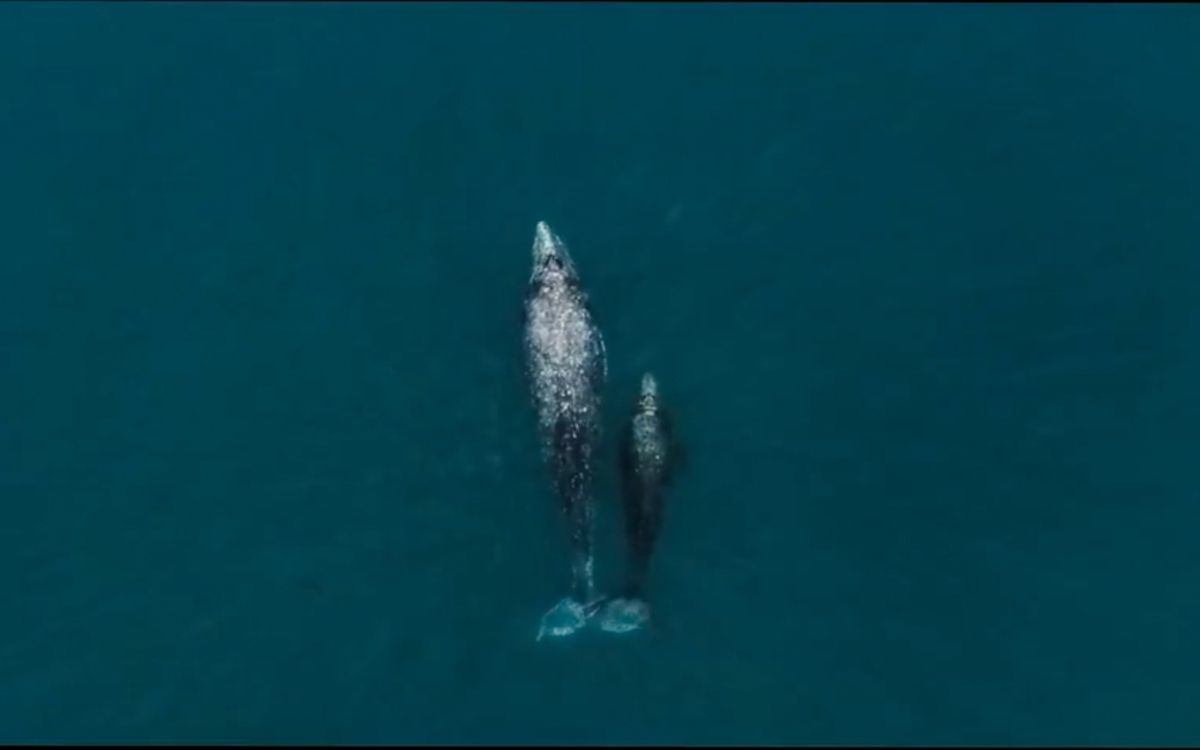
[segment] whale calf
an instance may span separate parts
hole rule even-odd
[[[645,373],[642,379],[640,393],[622,436],[619,456],[627,552],[626,580],[622,595],[608,602],[600,619],[601,628],[610,632],[623,633],[641,628],[650,621],[650,610],[644,592],[650,559],[661,529],[665,494],[680,462],[681,452],[670,416],[662,403],[657,382],[652,374]]]

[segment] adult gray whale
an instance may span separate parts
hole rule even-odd
[[[605,346],[567,248],[545,222],[538,222],[532,253],[532,270],[525,302],[525,340],[527,372],[537,413],[543,456],[549,465],[568,529],[571,552],[571,586],[569,594],[543,616],[538,636],[568,636],[583,626],[600,602],[594,583],[593,534],[595,511],[592,494],[593,450],[599,431],[600,392],[608,378]]]

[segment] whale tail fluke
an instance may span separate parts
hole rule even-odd
[[[584,602],[573,596],[566,596],[543,615],[536,640],[540,641],[547,637],[567,637],[582,629],[596,616],[602,614],[609,598],[601,594],[595,593]]]
[[[638,597],[623,597],[610,600],[598,614],[599,625],[601,629],[607,632],[620,634],[632,632],[646,627],[650,622],[650,609],[648,604],[645,600]]]
[[[585,606],[574,598],[569,596],[563,598],[543,615],[536,640],[540,641],[545,637],[564,637],[572,635],[587,623],[587,615]]]

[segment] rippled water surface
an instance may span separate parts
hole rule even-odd
[[[5,4],[0,9],[0,585],[0,742],[104,742],[1197,743],[1200,739],[1196,347],[1200,337],[1200,14],[1192,6],[1112,6],[136,4]],[[650,584],[658,621],[654,634],[534,643],[537,619],[566,587],[566,548],[521,373],[520,310],[536,221],[548,220],[571,248],[607,340],[610,374],[599,480],[599,580],[611,588],[622,571],[614,439],[644,370],[654,370],[688,447],[689,465],[672,494]]]

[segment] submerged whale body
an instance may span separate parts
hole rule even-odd
[[[650,559],[661,529],[666,489],[675,473],[681,456],[671,418],[661,402],[657,381],[651,373],[643,375],[640,394],[623,434],[620,455],[620,467],[627,551],[626,581],[622,596],[606,603],[600,626],[606,631],[622,633],[638,629],[650,621],[650,609],[644,594]]]
[[[532,254],[532,269],[525,301],[525,344],[527,373],[537,417],[541,446],[566,523],[571,553],[571,581],[569,594],[544,615],[538,637],[570,635],[584,625],[600,600],[594,583],[593,534],[595,512],[592,494],[593,454],[599,431],[600,392],[608,374],[603,337],[595,323],[577,271],[566,246],[544,221],[537,223]]]

